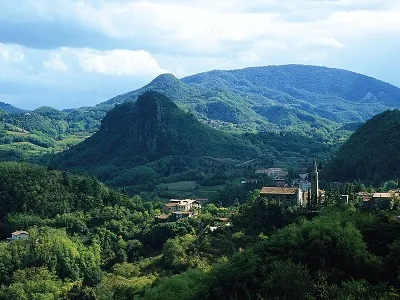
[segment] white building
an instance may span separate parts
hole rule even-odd
[[[8,240],[13,240],[28,239],[29,237],[29,233],[26,231],[15,231],[14,233],[13,231],[11,238],[8,238]]]
[[[170,199],[169,203],[164,204],[162,211],[165,213],[183,212],[196,211],[200,209],[201,209],[201,203],[198,201],[190,199],[179,200],[177,199]]]

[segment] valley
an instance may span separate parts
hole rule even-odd
[[[400,89],[366,76],[342,70],[310,66],[286,65],[227,71],[212,71],[178,79],[170,74],[160,75],[141,89],[120,95],[96,106],[62,110],[44,107],[28,112],[3,103],[0,107],[0,299],[340,299],[397,299],[399,295],[400,188],[396,159],[399,121]]]

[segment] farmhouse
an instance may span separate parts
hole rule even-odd
[[[28,239],[29,237],[29,233],[26,231],[16,231],[11,234],[12,235],[10,239],[9,237],[8,240],[15,240]]]
[[[181,200],[175,199],[170,199],[169,203],[164,204],[162,211],[167,214],[170,213],[179,212],[183,212],[196,211],[200,209],[201,209],[201,202],[196,200],[188,199]]]
[[[192,211],[175,211],[177,212],[173,212],[174,219],[177,220],[178,220],[182,218],[189,218],[194,216],[194,212]]]

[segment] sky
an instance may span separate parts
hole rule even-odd
[[[95,105],[112,97],[142,87],[161,73],[172,73],[179,78],[214,69],[236,69],[254,66],[293,64],[309,64],[345,69],[371,76],[400,87],[400,1],[396,0],[171,0],[167,1],[157,0],[138,1],[130,0],[24,0],[12,1],[0,0],[0,100],[28,110],[47,105],[61,109]]]

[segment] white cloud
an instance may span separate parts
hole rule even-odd
[[[124,75],[134,75],[138,76],[142,75],[149,76],[153,76],[168,72],[168,71],[160,67],[160,66],[154,57],[152,57],[150,53],[142,50],[135,51],[129,50],[121,50],[119,49],[106,51],[89,49],[76,49],[71,52],[78,57],[80,65],[85,72],[91,72],[106,75],[115,75],[119,76]]]
[[[325,46],[329,46],[335,48],[344,48],[345,46],[344,44],[337,40],[333,38],[327,37],[321,37],[316,40],[316,42],[317,44]]]
[[[53,53],[49,59],[44,61],[43,62],[43,67],[49,70],[51,70],[63,72],[67,70],[68,68],[68,67],[64,61],[62,59],[59,54],[55,54]]]
[[[18,63],[23,61],[25,57],[24,53],[20,48],[19,46],[13,45],[9,45],[1,43],[0,44],[0,57],[3,61],[13,63]]]
[[[396,0],[193,0],[57,0],[21,0],[18,6],[6,1],[1,4],[0,25],[6,24],[10,37],[14,31],[21,36],[15,41],[11,39],[10,43],[19,43],[28,47],[0,43],[0,78],[15,78],[25,83],[53,85],[57,88],[62,84],[72,88],[92,89],[100,93],[111,90],[109,85],[122,86],[114,89],[122,92],[139,87],[161,73],[171,71],[181,77],[212,69],[232,69],[258,65],[298,63],[323,64],[330,66],[362,71],[399,85],[400,77],[394,70],[392,62],[398,63],[396,54],[400,48],[400,9],[400,2]],[[47,34],[42,39],[38,38],[44,29]],[[25,22],[30,26],[29,30],[24,29]],[[379,70],[384,70],[374,74],[371,70]],[[24,24],[14,20],[24,20]],[[0,41],[3,33],[0,29]]]

